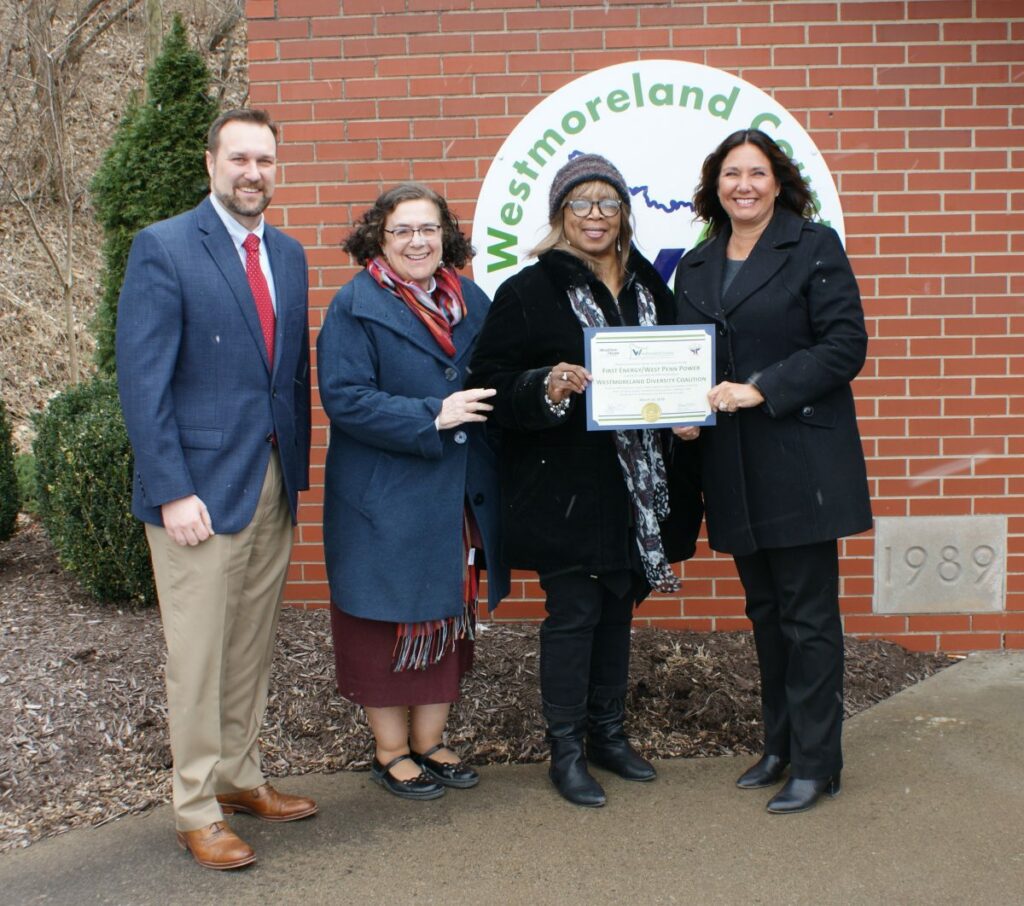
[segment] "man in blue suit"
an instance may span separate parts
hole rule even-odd
[[[276,627],[291,549],[298,491],[308,488],[310,397],[306,256],[300,244],[265,222],[263,215],[275,185],[277,130],[264,110],[242,109],[223,113],[210,128],[206,156],[211,192],[195,209],[142,230],[133,241],[119,304],[116,347],[120,398],[135,457],[133,513],[146,524],[168,653],[166,675],[173,770],[173,799],[178,841],[202,865],[220,870],[253,863],[255,854],[223,821],[237,810],[270,821],[288,821],[314,814],[314,800],[278,793],[262,776],[258,747]]]

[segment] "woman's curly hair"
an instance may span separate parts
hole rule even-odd
[[[403,202],[424,199],[433,202],[439,211],[442,234],[442,262],[455,268],[462,268],[474,255],[475,251],[466,236],[461,232],[457,218],[450,210],[444,198],[427,186],[416,183],[402,183],[382,193],[357,222],[342,246],[359,264],[364,266],[374,258],[383,254],[384,228],[388,216]]]

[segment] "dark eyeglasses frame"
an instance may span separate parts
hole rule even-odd
[[[390,229],[384,228],[383,231],[392,235],[400,241],[406,237],[410,242],[418,232],[424,239],[434,238],[442,233],[442,226],[439,224],[425,224],[418,228],[401,226],[396,229]],[[395,234],[408,232],[408,237],[395,235]],[[424,230],[431,231],[431,236],[424,234]]]
[[[577,217],[584,218],[591,214],[596,205],[600,216],[608,218],[616,215],[621,211],[623,204],[621,200],[604,198],[599,200],[581,199],[567,200],[563,206],[570,209]],[[583,204],[587,205],[587,210],[582,210]]]

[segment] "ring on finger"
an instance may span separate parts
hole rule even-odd
[[[564,382],[568,382],[568,373],[564,371],[563,371],[561,376],[561,380]]]

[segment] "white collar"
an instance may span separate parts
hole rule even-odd
[[[238,248],[242,248],[245,240],[251,232],[257,236],[262,242],[265,224],[265,218],[261,215],[257,226],[251,231],[238,222],[216,197],[211,193],[209,197],[213,207]]]

